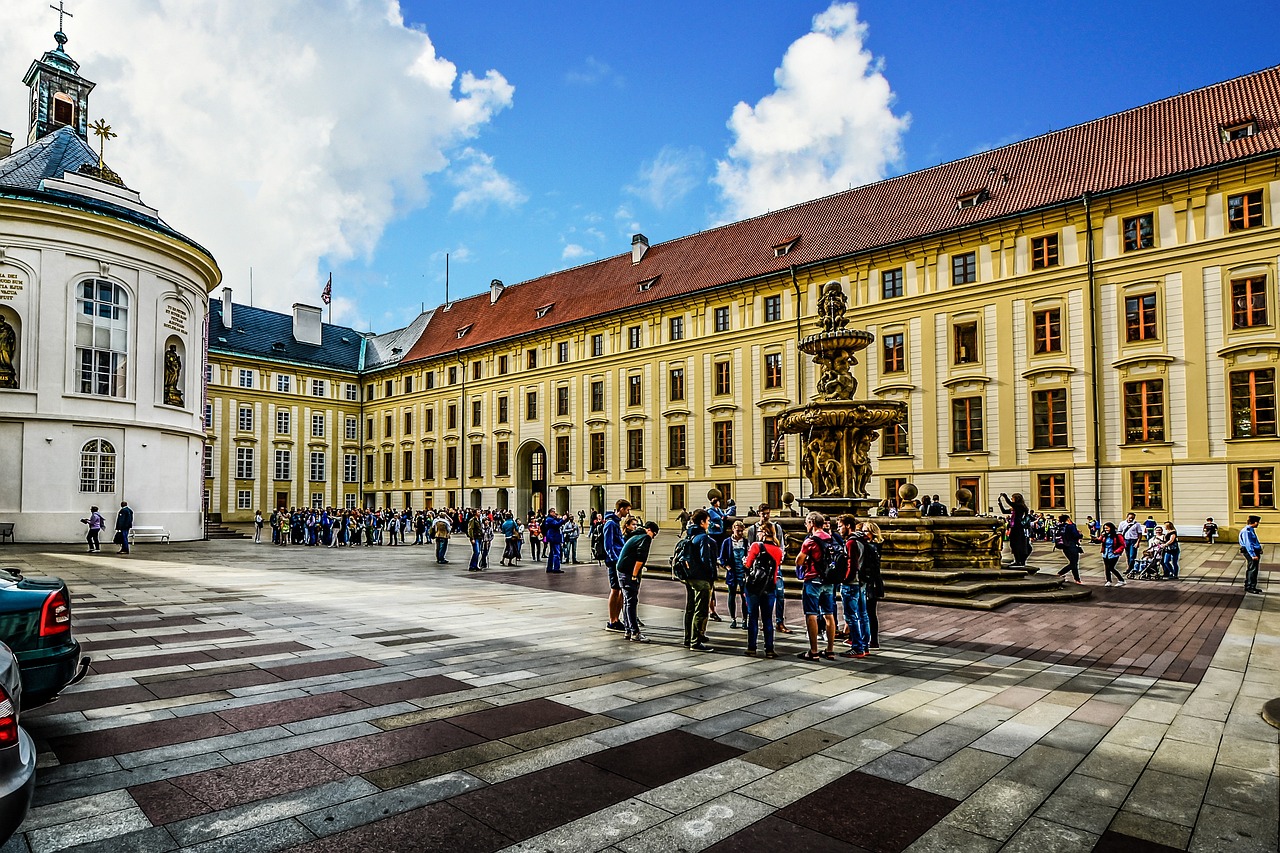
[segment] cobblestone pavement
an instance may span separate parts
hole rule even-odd
[[[455,549],[449,566],[437,566],[426,548],[304,549],[227,541],[140,547],[129,558],[34,546],[4,546],[0,564],[65,577],[73,588],[76,630],[94,659],[93,673],[54,704],[22,717],[40,747],[39,784],[28,820],[1,851],[380,851],[813,851],[1276,851],[1280,778],[1277,732],[1258,716],[1263,702],[1280,695],[1280,599],[1241,595],[1233,546],[1184,546],[1184,581],[1103,588],[1095,558],[1084,563],[1095,597],[1082,605],[1013,606],[992,614],[903,606],[882,607],[882,650],[866,659],[814,664],[797,661],[798,634],[779,638],[780,660],[744,657],[742,631],[712,623],[713,655],[678,647],[680,587],[654,578],[643,587],[641,616],[655,642],[635,645],[603,628],[603,570],[588,564],[551,577],[534,567],[476,576]],[[1275,571],[1276,553],[1269,547],[1263,587]]]

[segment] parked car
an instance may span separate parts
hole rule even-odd
[[[8,646],[0,642],[0,844],[6,842],[15,832],[26,816],[34,792],[37,752],[31,737],[19,724],[22,695],[22,682],[18,660]]]
[[[91,659],[81,654],[81,646],[72,634],[71,599],[66,585],[59,577],[25,577],[16,569],[0,569],[0,641],[8,645],[18,661],[22,680],[23,708],[30,709],[50,702],[66,687],[83,679]]]

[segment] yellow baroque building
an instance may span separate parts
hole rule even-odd
[[[950,505],[958,488],[969,488],[979,512],[995,509],[999,493],[1023,492],[1032,508],[1118,521],[1127,511],[1196,528],[1210,515],[1226,530],[1253,514],[1280,522],[1276,509],[1277,266],[1280,252],[1280,68],[1273,68],[1060,131],[665,243],[635,235],[629,253],[462,299],[422,314],[410,327],[377,337],[325,325],[323,344],[301,345],[284,332],[314,309],[295,307],[295,317],[243,309],[277,318],[277,359],[214,315],[210,321],[211,458],[206,467],[210,511],[238,521],[276,505],[599,509],[625,496],[646,516],[668,524],[716,487],[742,505],[779,504],[785,491],[804,497],[795,438],[779,440],[772,428],[778,411],[813,394],[812,367],[797,357],[796,340],[812,330],[821,285],[839,280],[849,298],[852,324],[876,334],[856,369],[860,396],[907,401],[910,422],[880,436],[876,476],[881,498],[907,480]],[[254,449],[255,467],[234,470],[245,449]],[[246,406],[253,412],[247,429],[235,429]],[[309,432],[320,414],[326,432]],[[277,429],[284,410],[291,432]]]

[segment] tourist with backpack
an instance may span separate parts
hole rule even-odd
[[[724,569],[724,575],[728,593],[728,607],[731,620],[731,628],[735,629],[739,628],[737,603],[741,598],[743,615],[742,627],[746,629],[747,611],[742,584],[745,567],[745,558],[748,547],[745,537],[745,525],[740,521],[733,521],[731,535],[723,541],[719,554],[719,563]]]
[[[686,596],[683,643],[689,649],[702,652],[715,651],[705,641],[711,593],[716,577],[716,542],[708,532],[710,517],[705,509],[698,509],[692,514],[689,527],[677,546],[673,561],[673,573],[686,585]]]
[[[826,521],[822,514],[815,511],[809,513],[805,519],[807,534],[796,560],[797,575],[803,582],[803,605],[810,650],[799,655],[801,659],[811,661],[822,659],[835,660],[834,647],[835,630],[834,584],[843,579],[847,571],[847,556],[843,545],[823,529]],[[817,644],[820,620],[825,624],[826,648],[820,655]]]
[[[863,544],[862,559],[859,569],[860,578],[863,582],[866,593],[866,602],[869,630],[869,650],[879,650],[877,604],[886,595],[881,572],[881,545],[883,538],[880,528],[875,522],[867,521],[859,524],[858,529],[863,535]]]
[[[839,521],[840,532],[845,544],[848,565],[846,577],[840,588],[844,607],[846,641],[851,651],[841,653],[842,657],[859,658],[867,656],[870,642],[870,629],[866,603],[866,591],[860,571],[865,543],[865,535],[856,530],[857,521],[852,514],[844,514]]]
[[[785,539],[780,523],[771,520],[771,509],[763,504],[759,510],[759,521],[747,529],[747,539],[748,545],[752,545],[761,539],[762,532],[766,527],[773,532],[773,542],[785,550]],[[782,633],[792,633],[784,621],[785,605],[785,591],[783,573],[778,571],[775,595],[775,601],[773,618],[776,630]]]
[[[756,656],[758,635],[762,624],[765,644],[764,657],[775,658],[773,612],[780,567],[785,555],[776,540],[774,526],[765,524],[758,529],[758,540],[751,545],[744,559],[743,586],[746,598],[746,624],[748,635],[748,645],[744,655]]]
[[[647,561],[652,541],[660,530],[655,522],[651,521],[628,537],[620,553],[617,570],[624,598],[622,617],[628,642],[650,643],[650,639],[641,633],[641,626],[638,617],[638,595],[643,570]]]
[[[608,620],[604,629],[624,634],[625,628],[621,620],[621,613],[623,605],[623,593],[617,571],[617,561],[625,542],[622,526],[631,509],[630,501],[620,498],[615,505],[615,511],[606,514],[602,530],[602,539],[610,591],[608,601]]]

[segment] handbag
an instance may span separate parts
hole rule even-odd
[[[113,538],[113,544],[122,545],[124,544],[124,531],[116,531],[116,532]]]

